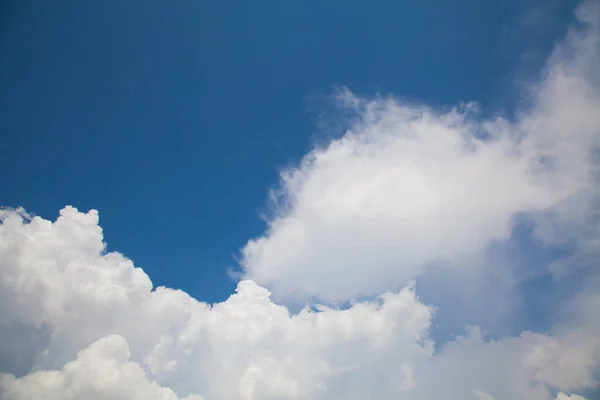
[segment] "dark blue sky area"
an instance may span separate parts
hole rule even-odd
[[[459,101],[477,100],[494,112],[509,112],[515,96],[510,82],[535,70],[570,19],[574,1],[537,1],[427,0],[415,2],[391,1],[138,1],[112,0],[95,2],[77,1],[9,1],[0,4],[0,130],[2,149],[0,160],[0,205],[21,206],[46,218],[55,218],[59,209],[70,203],[81,210],[98,209],[110,250],[120,250],[145,269],[156,284],[180,288],[201,299],[211,301],[226,299],[234,286],[225,273],[239,247],[264,229],[258,215],[265,202],[267,189],[277,181],[277,167],[298,160],[310,147],[319,110],[317,99],[341,84],[360,94],[391,93],[437,105],[452,105]]]

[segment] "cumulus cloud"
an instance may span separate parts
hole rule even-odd
[[[344,136],[307,154],[299,166],[283,171],[267,233],[244,246],[242,264],[244,278],[227,301],[212,305],[198,301],[182,291],[154,286],[148,276],[121,253],[107,252],[97,211],[82,212],[68,206],[54,223],[21,210],[0,210],[0,399],[186,399],[190,400],[349,399],[481,399],[582,400],[577,394],[597,390],[600,353],[598,242],[596,151],[600,132],[598,3],[583,4],[577,15],[585,27],[576,29],[554,50],[541,80],[528,86],[516,119],[483,119],[472,105],[441,112],[425,106],[407,105],[394,98],[361,99],[347,91],[340,92],[336,101],[356,114]],[[519,214],[534,221],[535,235],[545,245],[575,242],[573,254],[545,267],[561,283],[576,270],[587,279],[578,292],[561,304],[561,313],[548,332],[521,331],[518,335],[491,339],[479,326],[470,326],[464,335],[444,343],[436,343],[432,334],[437,307],[456,298],[447,296],[431,306],[420,299],[413,278],[429,274],[431,263],[442,267],[453,278],[443,281],[464,291],[482,269],[489,271],[488,245],[509,240]],[[295,313],[271,297],[302,302],[312,297],[322,302]],[[515,279],[514,270],[503,266],[495,271],[494,285]],[[353,300],[348,308],[334,308],[330,302]],[[489,285],[477,301],[499,293]],[[367,295],[370,300],[356,301],[357,295]]]
[[[401,283],[420,275],[433,263],[453,268],[473,266],[482,256],[492,241],[509,239],[516,215],[538,216],[538,235],[548,241],[564,240],[565,225],[580,223],[589,211],[597,184],[597,152],[600,136],[600,95],[598,9],[591,3],[579,8],[578,17],[586,29],[572,30],[564,42],[558,45],[549,59],[541,80],[526,87],[516,118],[482,118],[473,104],[441,111],[424,105],[407,104],[393,97],[359,98],[347,90],[341,90],[336,99],[340,107],[355,114],[342,137],[312,151],[298,165],[281,171],[280,187],[273,191],[272,212],[264,235],[248,242],[243,249],[241,264],[244,276],[269,287],[277,298],[287,300],[317,298],[328,301],[341,301],[381,293],[394,283]],[[550,215],[564,225],[548,228]]]
[[[521,336],[489,342],[476,326],[437,353],[429,335],[433,309],[419,301],[413,286],[384,294],[374,301],[358,303],[344,310],[322,306],[292,315],[286,307],[272,303],[269,292],[252,281],[240,281],[236,292],[226,301],[212,306],[195,300],[182,291],[160,287],[153,290],[148,276],[119,253],[106,253],[96,211],[85,214],[67,206],[54,223],[25,214],[22,210],[3,210],[0,228],[0,295],[0,332],[18,333],[19,340],[0,342],[0,399],[49,398],[99,398],[216,399],[359,399],[370,398],[453,399],[480,398],[485,395],[497,398],[551,399],[550,387],[567,391],[595,387],[594,372],[598,366],[598,331],[564,326],[551,335],[524,332]],[[17,373],[15,367],[23,368],[27,372]]]
[[[18,379],[11,375],[0,375],[0,387],[2,391],[3,398],[18,400],[43,399],[51,400],[90,399],[136,399],[177,400],[178,398],[172,390],[160,387],[156,383],[148,381],[144,371],[138,363],[129,361],[129,348],[125,339],[117,335],[111,335],[98,340],[79,353],[76,359],[66,364],[61,371],[39,371]],[[186,400],[203,400],[198,396],[189,396]]]

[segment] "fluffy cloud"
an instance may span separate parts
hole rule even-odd
[[[524,99],[516,118],[481,118],[475,106],[469,105],[445,111],[404,103],[392,97],[362,99],[343,89],[335,100],[355,116],[342,137],[312,151],[296,166],[282,171],[280,187],[273,192],[273,205],[267,231],[263,236],[248,242],[242,251],[242,267],[244,276],[272,289],[276,298],[286,300],[316,298],[332,301],[343,301],[363,295],[375,295],[389,288],[390,283],[404,282],[421,274],[433,263],[456,268],[474,265],[493,240],[509,239],[515,216],[525,214],[550,217],[564,225],[543,230],[547,223],[538,220],[540,235],[546,240],[558,240],[566,225],[583,221],[597,186],[597,152],[600,136],[600,95],[598,11],[591,2],[578,10],[579,21],[587,24],[585,30],[572,30],[566,40],[555,49],[548,62],[541,81],[524,89]]]
[[[103,399],[178,400],[176,394],[170,389],[162,388],[155,383],[147,380],[144,371],[139,364],[129,361],[129,346],[123,337],[116,335],[110,335],[99,340],[78,354],[77,359],[66,364],[61,371],[41,371],[30,374],[20,379],[16,379],[11,375],[0,376],[0,382],[3,398],[16,400],[43,399],[51,400],[90,399]],[[189,396],[187,400],[203,400],[198,396]]]
[[[516,119],[482,119],[472,105],[446,111],[404,104],[393,98],[361,99],[344,90],[336,100],[357,114],[346,135],[308,154],[298,167],[283,171],[280,190],[273,194],[274,207],[267,234],[245,245],[242,263],[244,278],[228,301],[210,306],[179,290],[153,286],[148,276],[120,253],[106,251],[97,211],[83,213],[67,206],[54,223],[18,210],[0,210],[0,399],[126,399],[251,400],[288,399],[482,399],[581,400],[575,393],[597,390],[600,359],[599,291],[596,156],[600,127],[597,3],[584,4],[577,14],[586,27],[574,31],[553,51],[541,82],[529,86]],[[470,327],[464,336],[436,346],[432,334],[436,309],[420,300],[411,279],[429,273],[428,265],[436,262],[457,278],[443,281],[463,290],[475,280],[489,244],[509,238],[515,216],[524,214],[535,222],[535,233],[544,245],[574,241],[576,250],[571,256],[546,267],[559,283],[577,271],[588,280],[563,306],[549,333],[525,331],[516,336],[491,339],[477,326]],[[342,301],[368,294],[372,300],[355,302],[345,309],[319,305],[294,313],[271,299],[271,291],[276,299]],[[499,294],[493,289],[476,300]],[[455,299],[445,296],[436,306]],[[508,282],[514,271],[508,268]]]
[[[476,327],[437,353],[429,336],[433,310],[418,300],[413,286],[343,310],[321,306],[315,311],[306,309],[295,315],[270,300],[270,292],[251,281],[240,281],[236,293],[226,301],[212,306],[195,300],[183,292],[160,287],[154,290],[146,274],[118,253],[105,253],[96,211],[84,214],[68,206],[54,223],[13,210],[2,211],[0,230],[0,301],[0,333],[19,340],[1,341],[0,399],[49,398],[142,398],[175,399],[186,395],[191,399],[288,399],[441,398],[509,398],[550,399],[550,387],[567,391],[595,387],[594,372],[598,366],[598,330],[561,327],[552,336],[525,332],[521,336],[489,342]]]

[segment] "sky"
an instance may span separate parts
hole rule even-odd
[[[109,1],[99,3],[23,1],[0,4],[0,132],[4,148],[0,162],[0,399],[315,399],[600,399],[600,306],[598,164],[600,130],[600,4],[595,0],[414,2],[165,2]]]

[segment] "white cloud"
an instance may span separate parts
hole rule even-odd
[[[404,103],[394,98],[361,99],[344,89],[337,97],[340,107],[354,111],[355,117],[342,137],[312,151],[296,166],[282,171],[280,188],[274,192],[273,210],[265,235],[248,242],[242,251],[242,265],[244,276],[270,288],[277,299],[302,301],[314,297],[328,301],[344,301],[362,295],[374,295],[423,273],[429,264],[441,262],[449,266],[472,266],[492,240],[509,238],[514,216],[520,213],[538,214],[559,213],[563,225],[584,219],[596,184],[597,163],[594,159],[600,137],[600,75],[597,71],[599,43],[597,11],[591,4],[579,10],[580,20],[589,23],[585,30],[571,32],[565,42],[558,46],[550,58],[542,81],[529,86],[517,117],[513,121],[502,118],[484,119],[470,106],[444,111]],[[558,240],[564,226],[547,229],[542,217],[538,233],[546,240]]]
[[[515,399],[550,400],[558,390],[557,400],[581,400],[572,393],[596,389],[600,361],[600,339],[597,255],[598,225],[591,217],[597,195],[595,150],[600,133],[598,32],[596,3],[586,3],[578,14],[589,25],[585,31],[573,31],[551,56],[544,80],[530,87],[527,102],[515,120],[485,120],[465,108],[445,112],[403,104],[393,98],[365,100],[343,91],[338,99],[358,114],[345,136],[309,154],[298,167],[282,172],[282,189],[266,235],[245,245],[243,265],[246,277],[227,301],[213,305],[202,303],[181,291],[153,286],[148,276],[120,253],[106,253],[97,212],[81,213],[67,206],[55,222],[29,216],[22,210],[0,210],[0,399],[140,398],[205,400],[334,399]],[[521,212],[533,213],[539,237],[547,244],[576,239],[578,253],[551,268],[557,277],[568,275],[575,265],[586,265],[588,284],[564,306],[566,317],[557,320],[551,333],[522,332],[519,336],[489,340],[476,325],[436,351],[432,337],[434,309],[420,301],[410,279],[422,273],[430,262],[444,261],[447,268],[465,265],[450,284],[462,285],[478,283],[470,269],[491,240],[509,237],[512,217]],[[272,301],[270,290],[276,298],[347,300],[359,293],[381,297],[342,310],[325,306],[291,315],[289,309]]]
[[[49,400],[102,399],[178,400],[176,394],[170,389],[161,387],[154,383],[147,380],[144,370],[137,363],[129,361],[129,346],[123,337],[116,335],[110,335],[99,340],[80,352],[75,360],[67,363],[61,371],[39,371],[18,379],[10,375],[0,376],[0,387],[3,398],[16,400],[45,399]],[[203,400],[198,396],[190,396],[187,400]]]
[[[419,301],[411,285],[396,293],[387,293],[375,302],[359,303],[344,311],[320,306],[320,312],[305,310],[294,316],[284,307],[273,303],[267,290],[250,281],[241,281],[236,292],[226,302],[208,306],[179,291],[163,288],[152,289],[147,275],[118,253],[105,253],[96,211],[83,214],[68,206],[55,223],[14,211],[3,211],[0,229],[0,295],[0,333],[19,332],[20,341],[0,341],[1,366],[5,373],[0,374],[0,398],[15,399],[38,398],[42,392],[46,398],[174,398],[192,395],[210,399],[361,399],[368,398],[454,399],[477,398],[472,393],[485,393],[496,398],[550,399],[549,385],[566,391],[594,387],[593,373],[599,364],[593,353],[598,349],[597,330],[562,327],[555,336],[526,333],[519,337],[487,342],[476,327],[435,354],[429,335],[433,310]],[[11,360],[18,355],[27,355],[25,376],[12,375]]]
[[[581,396],[573,394],[574,395],[569,396],[561,392],[561,393],[558,394],[556,400],[585,400],[585,398]]]

